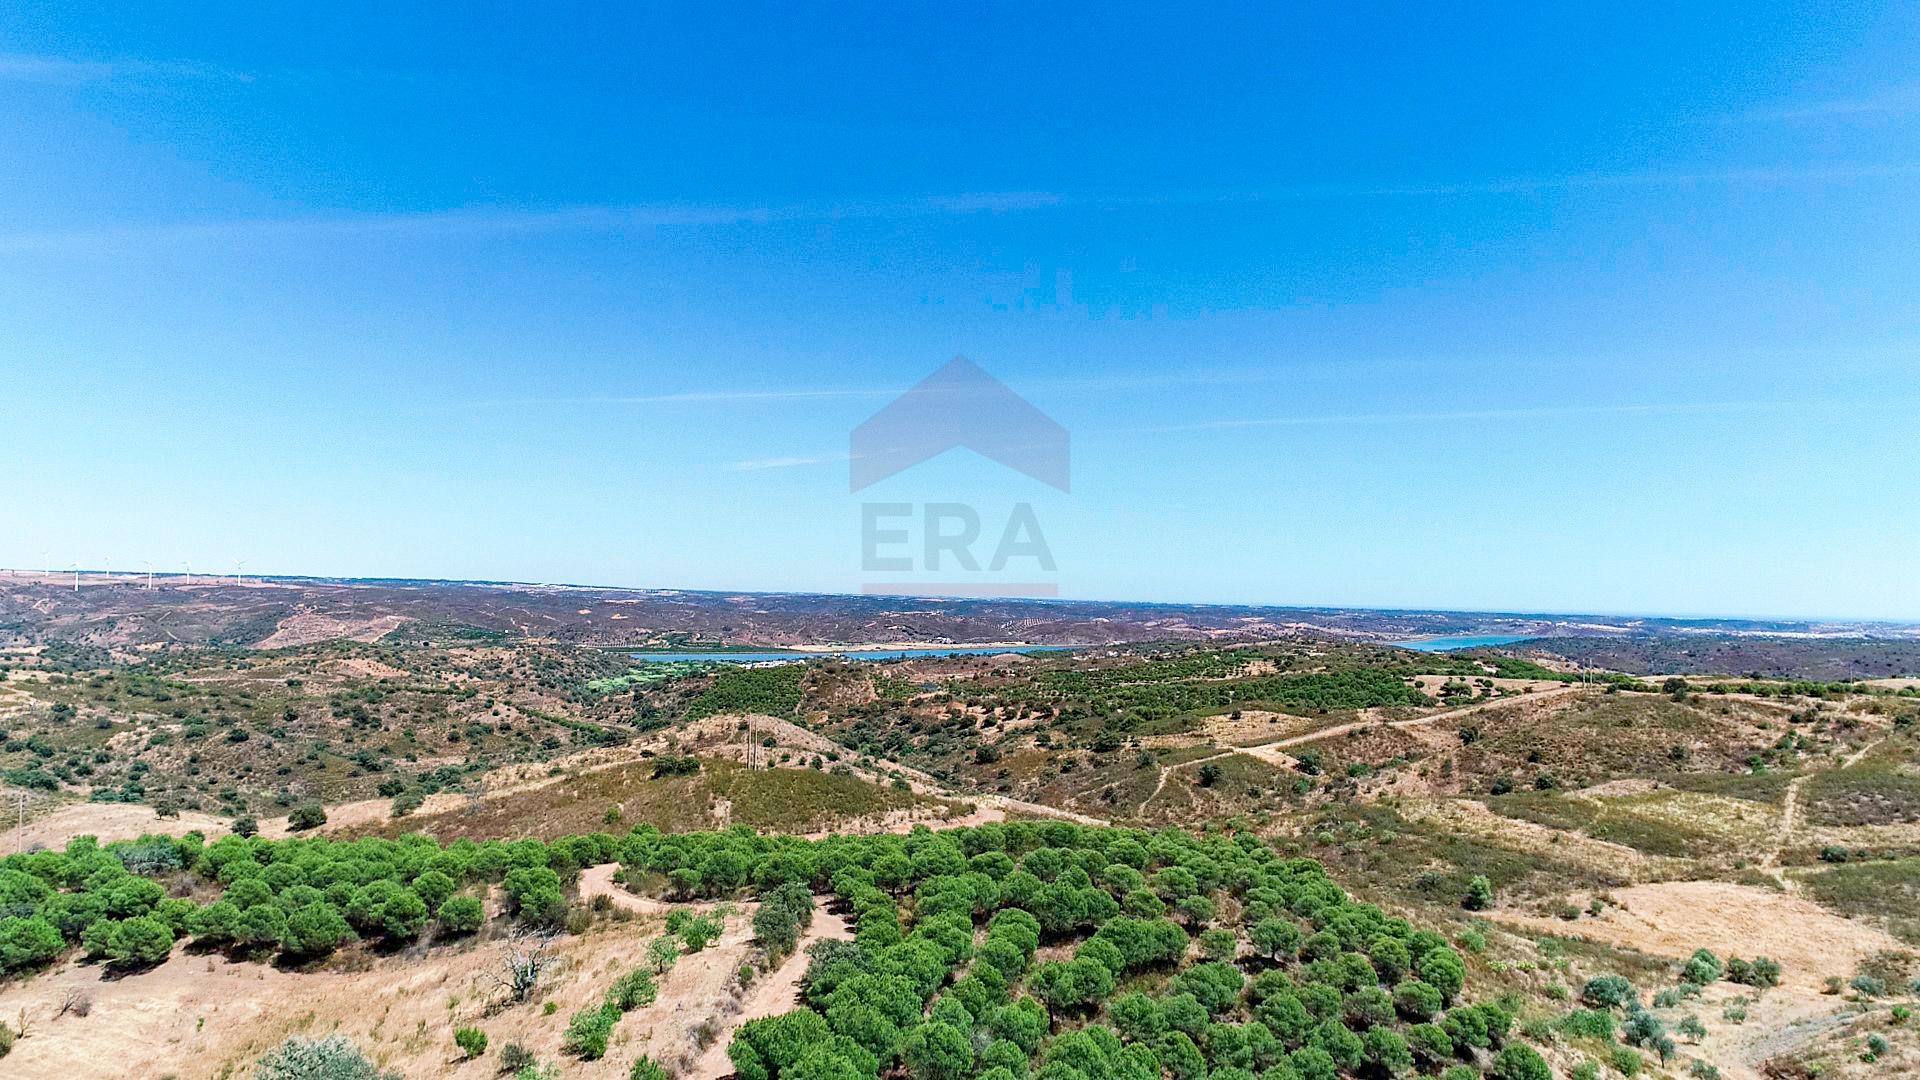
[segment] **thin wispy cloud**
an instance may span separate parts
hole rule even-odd
[[[852,460],[852,455],[846,453],[773,457],[742,460],[728,463],[727,468],[732,471],[758,471],[829,465],[846,464]]]
[[[1739,119],[1753,121],[1792,122],[1811,122],[1861,120],[1873,121],[1920,114],[1920,82],[1878,89],[1861,94],[1820,100],[1799,104],[1757,109],[1741,115]]]
[[[277,237],[299,239],[369,235],[433,238],[567,232],[617,234],[675,227],[731,227],[866,219],[885,220],[924,216],[1120,210],[1186,206],[1249,206],[1294,202],[1406,198],[1496,196],[1579,189],[1821,184],[1920,176],[1920,162],[1870,163],[1835,162],[1711,170],[1579,174],[1409,185],[1296,185],[1250,190],[1129,195],[1020,192],[935,195],[892,201],[727,206],[684,204],[578,206],[561,208],[469,207],[422,211],[353,213],[298,217],[257,217],[195,222],[149,222],[0,234],[0,254],[84,254],[133,246],[210,241],[257,242]]]
[[[622,207],[587,206],[542,210],[483,208],[459,208],[440,211],[384,213],[355,213],[302,217],[264,217],[195,222],[148,222],[0,235],[0,254],[43,254],[78,253],[136,245],[232,240],[253,243],[275,238],[308,239],[369,235],[431,238],[568,231],[620,232],[672,226],[700,226],[766,223],[774,219],[774,211],[760,207],[711,207],[672,205],[645,205]]]
[[[252,82],[253,74],[191,61],[157,61],[136,59],[86,60],[65,57],[18,53],[0,53],[0,81],[7,81],[52,84],[77,84],[142,79],[209,80],[235,82]]]
[[[683,392],[485,399],[457,403],[463,407],[612,407],[627,406],[732,405],[837,400],[890,400],[909,388],[904,383],[887,386],[692,390]],[[1298,378],[1298,371],[1270,369],[1183,370],[1160,373],[1020,378],[1018,387],[1025,392],[1101,392],[1188,386],[1221,386],[1280,382]],[[941,394],[941,388],[918,388],[914,393]]]
[[[1745,401],[1628,403],[1586,406],[1553,406],[1495,409],[1431,410],[1392,412],[1323,414],[1214,419],[1185,423],[1119,428],[1077,430],[1075,434],[1132,436],[1144,434],[1168,434],[1227,431],[1258,428],[1347,426],[1529,420],[1575,417],[1679,415],[1790,410],[1858,404],[1850,402],[1799,402],[1757,400]],[[727,468],[736,472],[846,464],[851,455],[822,453],[750,459],[728,463]]]
[[[1121,429],[1129,434],[1195,432],[1270,427],[1453,422],[1541,419],[1560,417],[1683,414],[1808,408],[1810,403],[1777,401],[1698,402],[1627,403],[1585,406],[1550,406],[1495,409],[1447,410],[1303,415],[1212,419],[1195,422]]]
[[[671,393],[630,395],[603,395],[489,399],[459,403],[470,407],[601,406],[674,405],[775,403],[827,399],[882,398],[899,395],[899,388],[867,388],[705,390]]]

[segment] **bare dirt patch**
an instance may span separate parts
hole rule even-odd
[[[1834,914],[1803,897],[1757,887],[1722,882],[1680,881],[1638,885],[1612,891],[1618,906],[1608,908],[1601,916],[1572,923],[1541,917],[1496,913],[1498,921],[1538,931],[1575,937],[1680,959],[1703,947],[1723,956],[1768,956],[1782,963],[1784,987],[1817,991],[1827,976],[1850,978],[1864,961],[1878,953],[1902,949],[1903,945],[1883,931]]]
[[[229,831],[225,820],[194,811],[182,811],[177,817],[161,818],[148,806],[137,804],[98,803],[77,803],[63,806],[29,820],[25,825],[0,832],[0,855],[37,848],[62,849],[74,838],[83,835],[93,835],[103,843],[134,839],[148,834],[177,836],[197,830],[212,839]]]
[[[476,1061],[462,1061],[450,1038],[454,1026],[473,1025],[487,1032],[495,1048],[516,1041],[572,1078],[615,1080],[626,1077],[635,1057],[645,1051],[664,1061],[693,1059],[704,1048],[696,1033],[702,1022],[730,1008],[736,972],[750,954],[748,918],[738,910],[727,915],[721,940],[700,953],[683,956],[661,980],[658,1000],[621,1018],[605,1059],[587,1062],[566,1055],[561,1042],[571,1013],[599,1003],[615,978],[643,964],[646,942],[663,929],[657,916],[602,920],[584,935],[560,937],[554,948],[561,961],[528,1003],[502,1006],[489,977],[499,955],[499,943],[477,941],[378,957],[353,949],[317,971],[287,972],[265,964],[176,952],[171,960],[147,972],[106,980],[98,966],[76,964],[0,989],[0,1013],[11,1020],[27,1009],[31,1034],[17,1042],[2,1071],[11,1080],[157,1080],[161,1077],[244,1076],[253,1060],[291,1034],[345,1034],[382,1066],[406,1076],[481,1080],[496,1074],[497,1050]],[[53,1018],[58,1003],[69,986],[93,995],[91,1016]]]
[[[256,643],[254,647],[266,649],[298,646],[339,639],[367,642],[378,641],[410,620],[405,616],[387,615],[361,619],[349,619],[320,614],[311,610],[301,610],[279,621],[273,633]]]
[[[380,679],[400,679],[408,677],[408,673],[401,669],[374,659],[365,657],[350,657],[337,660],[330,660],[321,665],[325,669],[357,677]]]
[[[1657,781],[1641,778],[1623,778],[1597,784],[1569,793],[1569,797],[1588,798],[1605,798],[1652,794],[1662,789],[1662,785]]]

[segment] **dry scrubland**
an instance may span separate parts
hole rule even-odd
[[[1076,653],[744,668],[634,664],[619,652],[442,627],[438,639],[311,612],[283,616],[262,632],[271,649],[14,643],[0,690],[0,779],[30,796],[26,826],[0,833],[0,850],[63,847],[71,837],[223,836],[237,824],[266,836],[393,837],[421,831],[443,842],[733,828],[822,836],[1025,819],[1232,830],[1319,862],[1353,894],[1438,933],[1465,958],[1475,999],[1513,1011],[1516,1042],[1537,1047],[1559,1076],[1658,1075],[1886,1077],[1920,1070],[1920,1029],[1894,1011],[1911,1006],[1920,933],[1920,700],[1904,681],[1826,685],[1727,677],[1578,679],[1542,652],[1435,657],[1302,636],[1245,647],[1127,646]],[[477,936],[400,945],[363,938],[318,961],[276,965],[176,947],[167,961],[126,973],[74,950],[0,982],[0,1024],[28,1029],[0,1065],[6,1076],[237,1075],[289,1033],[341,1033],[405,1076],[492,1076],[510,1040],[570,1076],[622,1076],[643,1050],[694,1077],[726,1074],[724,1031],[703,1045],[692,1030],[713,1001],[737,1018],[792,1007],[807,958],[775,962],[744,992],[732,984],[753,957],[753,888],[723,898],[681,893],[664,875],[636,877],[638,896],[600,866],[566,886],[572,924],[537,1002],[498,1010],[483,990],[513,920],[497,887],[485,891],[492,919]],[[662,976],[658,1000],[622,1018],[606,1058],[585,1061],[561,1046],[569,1019],[643,956],[674,906],[720,917],[721,938]],[[1591,979],[1623,975],[1673,1046],[1599,1036],[1578,1010]],[[1697,951],[1780,963],[1779,986],[1687,982],[1683,965]],[[477,1020],[493,1046],[481,1061],[461,1062],[450,1032]],[[1213,896],[1221,926],[1237,930],[1244,901],[1225,889]],[[818,912],[820,936],[850,934],[851,910]],[[90,1015],[55,1014],[70,987],[90,995]],[[205,888],[162,878],[164,888],[205,903]],[[1042,945],[1042,959],[1071,959],[1072,940]],[[1497,1074],[1491,1054],[1449,1062]],[[1156,993],[1168,976],[1129,976]]]

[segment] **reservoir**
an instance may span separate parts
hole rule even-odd
[[[931,657],[945,657],[1015,653],[1024,654],[1066,651],[1074,646],[931,646],[893,649],[853,649],[818,651],[637,652],[630,654],[633,659],[650,662],[692,662],[747,663],[795,662],[824,657],[876,661]]]
[[[1440,652],[1506,645],[1529,640],[1531,635],[1474,635],[1467,636],[1440,637],[1391,643],[1397,647],[1424,652]]]

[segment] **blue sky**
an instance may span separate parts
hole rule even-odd
[[[1472,13],[1256,11],[1174,21],[1151,7],[785,10],[429,14],[340,4],[318,12],[163,4],[94,13],[28,2],[0,14],[0,564],[197,568],[721,588],[858,590],[862,499],[971,500],[993,522],[1016,500],[1037,506],[1064,596],[1482,609],[1919,618],[1920,396],[1920,13],[1910,5],[1755,4],[1634,14],[1484,5]],[[1067,496],[957,452],[881,490],[848,494],[847,432],[956,353],[978,361],[1072,431],[1074,484]]]

